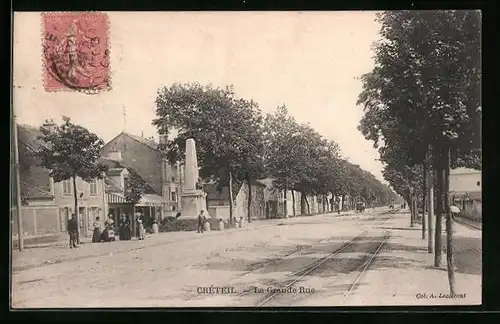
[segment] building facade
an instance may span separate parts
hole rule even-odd
[[[462,168],[458,168],[450,171],[450,197],[454,205],[458,206],[460,208],[462,216],[473,219],[478,220],[482,218],[482,176],[481,171],[472,169]]]
[[[24,236],[28,239],[32,237],[51,236],[55,238],[61,235],[66,235],[67,223],[74,210],[74,201],[73,182],[69,179],[61,182],[55,183],[48,170],[40,166],[36,154],[40,147],[46,144],[38,138],[41,134],[40,129],[34,126],[26,125],[18,125],[18,144],[20,160],[20,171],[22,206],[22,219]],[[104,181],[97,179],[89,183],[78,177],[76,182],[78,206],[80,218],[80,232],[82,236],[91,235],[93,222],[97,216],[104,217],[106,208],[104,185]],[[56,125],[49,120],[41,126],[49,129]],[[16,236],[17,227],[13,230]]]
[[[102,155],[108,159],[117,162],[123,167],[127,169],[132,170],[146,182],[150,191],[142,197],[141,201],[135,208],[144,214],[151,214],[157,217],[174,216],[181,208],[180,196],[182,189],[183,168],[181,164],[170,164],[160,149],[160,145],[151,138],[146,138],[122,132],[105,145],[102,149]]]

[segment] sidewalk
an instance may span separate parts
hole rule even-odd
[[[385,229],[390,231],[392,236],[386,244],[381,252],[367,271],[355,291],[344,301],[344,305],[380,306],[395,305],[476,305],[481,304],[482,296],[481,281],[481,231],[472,230],[454,222],[454,243],[456,290],[457,296],[449,299],[449,287],[446,266],[446,236],[443,232],[443,258],[439,269],[433,267],[434,255],[427,252],[427,240],[421,240],[421,231],[419,227],[409,228],[408,214],[396,214],[394,219],[384,225]]]
[[[292,223],[305,217],[314,217],[327,215],[340,216],[348,215],[349,213],[344,212],[339,215],[335,214],[325,214],[310,216],[297,216],[292,218],[288,218],[261,220],[255,220],[250,223],[245,223],[243,228],[234,228],[226,229],[222,231],[214,230],[200,234],[193,231],[187,232],[165,232],[147,236],[145,240],[141,241],[134,239],[127,241],[118,241],[106,243],[89,243],[88,238],[78,249],[69,249],[67,241],[55,242],[55,244],[50,246],[36,247],[26,249],[22,252],[17,251],[13,251],[12,256],[12,271],[20,271],[32,268],[40,267],[44,265],[104,256],[110,256],[114,254],[125,253],[136,250],[147,249],[145,248],[192,240],[196,240],[219,235],[231,235],[244,232],[256,230],[261,228],[272,227],[282,223]]]

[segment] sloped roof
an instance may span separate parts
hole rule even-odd
[[[105,178],[105,188],[106,192],[111,192],[120,193],[124,191],[112,180],[108,178]]]
[[[42,189],[33,185],[29,184],[25,182],[21,182],[21,195],[22,199],[52,199],[55,197],[50,192]]]
[[[141,143],[150,147],[155,150],[158,149],[158,145],[160,145],[153,140],[139,136],[134,135],[126,132],[123,132],[124,135],[128,136],[133,139]]]
[[[161,172],[159,167],[160,159],[160,152],[158,149],[159,144],[153,140],[138,136],[126,132],[122,132],[103,146],[103,151],[106,151],[111,142],[119,145],[118,146],[123,146],[119,148],[129,153],[130,154],[123,154],[123,159],[117,162],[130,170],[131,169],[141,177],[155,193],[160,194],[162,190],[161,183]],[[157,153],[158,157],[149,161],[147,166],[142,165],[139,167],[131,158],[129,148],[123,147],[124,138],[125,140],[134,142],[135,145],[140,145],[145,147],[148,149]],[[131,168],[132,164],[136,166],[136,168]],[[106,159],[113,161],[108,156]]]
[[[30,125],[22,124],[17,125],[18,129],[18,141],[26,145],[29,150],[33,152],[37,151],[40,147],[45,145],[44,141],[37,137],[43,135],[38,128],[34,126]]]

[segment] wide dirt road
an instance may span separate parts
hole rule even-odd
[[[362,215],[357,214],[338,217],[333,214],[290,219],[252,231],[242,231],[236,234],[224,234],[193,240],[185,240],[112,255],[63,262],[15,272],[13,278],[13,308],[92,307],[173,307],[214,306],[256,306],[265,295],[256,291],[278,288],[291,276],[308,265],[319,260],[352,239],[364,232],[359,244],[346,251],[354,261],[337,262],[333,259],[328,262],[335,267],[329,273],[318,271],[305,282],[300,299],[307,298],[307,294],[326,294],[333,274],[345,274],[360,267],[356,259],[364,260],[366,252],[371,253],[384,232],[378,228],[388,217],[381,214],[382,210],[375,211],[368,210]],[[273,301],[273,306],[295,304],[294,300],[280,296]],[[213,294],[215,287],[233,287],[223,291],[227,294]]]

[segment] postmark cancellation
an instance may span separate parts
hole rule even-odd
[[[111,88],[109,48],[109,19],[105,13],[95,12],[60,12],[48,13],[41,13],[42,24],[43,76],[44,87],[46,91],[78,91],[90,93],[105,91]]]

